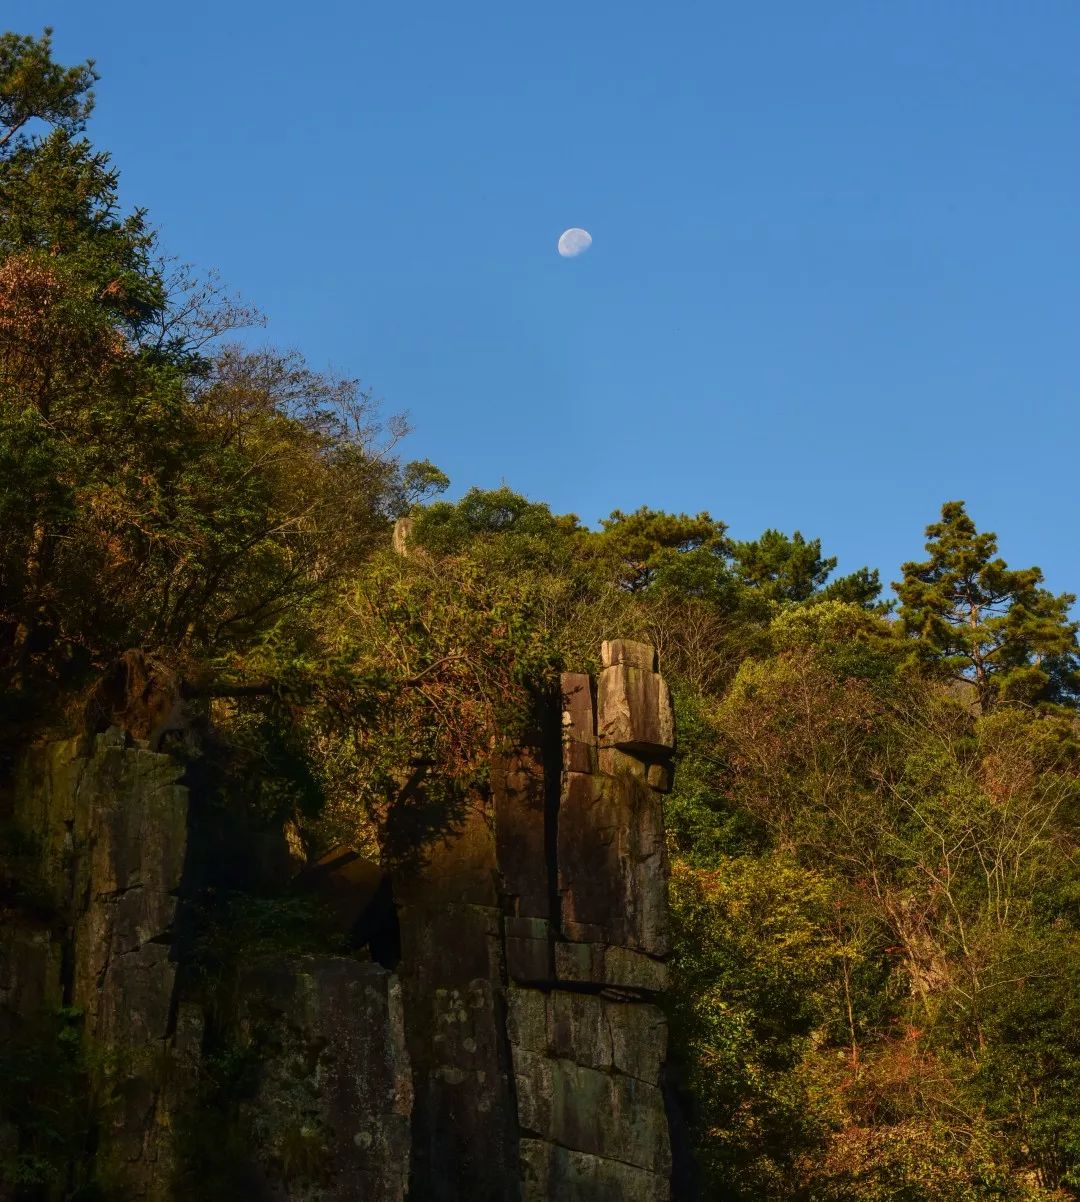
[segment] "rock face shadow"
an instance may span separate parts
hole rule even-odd
[[[114,728],[85,740],[39,747],[24,756],[12,788],[14,822],[38,834],[41,875],[58,919],[49,924],[9,923],[0,932],[0,1031],[62,1003],[83,1010],[86,1036],[106,1052],[93,1083],[102,1094],[122,1063],[124,1080],[97,1132],[96,1165],[135,1199],[169,1202],[178,1196],[177,1133],[194,1109],[230,1156],[235,1148],[246,1198],[303,1202],[395,1202],[664,1202],[671,1197],[672,1141],[665,1105],[666,1024],[658,1003],[666,986],[669,946],[662,794],[670,787],[674,729],[670,696],[647,644],[615,639],[604,644],[598,678],[569,672],[532,736],[492,764],[490,791],[466,798],[451,832],[429,840],[424,856],[387,871],[344,846],[305,866],[291,864],[290,896],[315,899],[331,913],[342,937],[338,953],[264,955],[235,968],[211,1007],[195,982],[183,920],[185,881],[203,844],[188,829],[195,802],[173,757],[134,745]],[[213,1093],[224,1066],[239,1065],[235,1098]]]

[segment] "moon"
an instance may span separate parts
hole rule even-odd
[[[589,232],[581,228],[573,227],[564,231],[559,237],[557,247],[559,255],[563,257],[576,257],[588,250],[593,240]]]

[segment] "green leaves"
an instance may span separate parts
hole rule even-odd
[[[1000,704],[981,717],[943,686],[935,666],[912,665],[902,628],[861,606],[824,598],[776,608],[767,632],[721,695],[679,697],[679,764],[667,809],[676,941],[672,1035],[692,1074],[698,1148],[707,1189],[722,1197],[819,1200],[1048,1199],[1080,1175],[1074,1077],[1078,1058],[1066,996],[1075,987],[1080,764],[1074,716],[1056,709]]]
[[[677,951],[673,984],[673,1033],[680,1046],[692,1048],[690,1068],[703,1139],[699,1146],[709,1184],[733,1199],[787,1198],[797,1196],[799,1156],[818,1143],[825,1120],[797,1071],[825,1009],[828,982],[843,953],[829,928],[832,889],[826,878],[805,872],[783,855],[725,858],[710,870],[673,865],[671,904]]]
[[[126,648],[143,647],[194,673],[227,659],[234,678],[243,678],[245,657],[258,662],[274,678],[289,673],[311,635],[310,608],[387,537],[388,515],[409,498],[438,490],[445,478],[429,463],[401,472],[392,448],[406,427],[398,419],[382,424],[372,399],[356,382],[314,373],[297,355],[224,347],[213,340],[256,316],[225,296],[213,277],[201,282],[160,262],[154,234],[141,210],[125,213],[118,200],[118,174],[109,157],[78,134],[91,107],[92,66],[65,68],[53,63],[48,32],[40,40],[10,35],[0,39],[0,467],[0,606],[0,692],[26,717],[86,682]],[[291,618],[289,638],[279,634],[285,614]],[[38,135],[33,121],[53,127]]]

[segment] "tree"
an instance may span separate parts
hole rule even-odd
[[[415,510],[410,537],[417,545],[436,555],[455,555],[487,549],[503,565],[550,562],[552,554],[567,554],[567,541],[579,528],[574,515],[555,516],[546,504],[534,502],[504,486],[494,490],[472,488],[457,502],[437,501]]]
[[[1076,598],[1070,594],[1054,595],[1042,587],[1043,573],[1036,567],[1012,571],[998,555],[996,536],[990,532],[979,533],[961,500],[944,504],[940,521],[927,526],[927,561],[904,563],[902,581],[894,585],[901,602],[899,614],[904,632],[916,641],[918,656],[953,679],[973,685],[980,709],[986,713],[1002,700],[1064,700],[1077,685],[1079,623],[1069,619],[1069,609]]]
[[[39,39],[7,32],[0,37],[0,149],[5,148],[20,136],[25,126],[34,119],[45,121],[69,134],[81,129],[93,106],[92,84],[98,79],[92,61],[65,69],[53,61],[51,50],[52,29],[47,27]]]
[[[732,543],[732,556],[735,572],[740,581],[772,600],[782,603],[800,603],[817,596],[869,606],[877,599],[881,588],[877,571],[865,568],[827,584],[828,578],[836,568],[837,558],[822,556],[820,539],[807,540],[797,529],[791,537],[769,528],[756,540]]]
[[[643,506],[629,514],[616,510],[601,522],[602,533],[593,543],[592,552],[599,561],[609,564],[619,586],[631,593],[639,593],[654,586],[672,585],[689,595],[707,593],[722,587],[730,576],[725,560],[730,548],[725,523],[713,519],[706,511],[695,515],[666,513]]]
[[[257,315],[225,297],[219,284],[163,263],[144,212],[120,209],[116,168],[80,134],[92,106],[92,67],[64,68],[52,62],[48,32],[42,38],[0,37],[0,709],[29,721],[64,693],[79,689],[129,648],[142,648],[175,667],[225,666],[233,682],[244,677],[244,660],[260,643],[259,670],[265,672],[271,645],[284,672],[310,632],[310,608],[387,537],[390,511],[438,482],[437,469],[417,467],[406,479],[392,451],[403,423],[379,424],[375,403],[356,383],[315,373],[296,355],[238,350],[213,341]]]
[[[828,1006],[829,982],[843,953],[828,923],[834,907],[831,882],[821,874],[805,870],[780,853],[760,857],[724,857],[711,869],[695,868],[675,862],[670,893],[676,948],[671,999],[672,1032],[677,1046],[687,1049],[687,1071],[694,1094],[696,1127],[704,1136],[697,1149],[706,1197],[747,1200],[799,1198],[798,1156],[819,1151],[827,1121],[820,1094],[815,1097],[801,1068]]]

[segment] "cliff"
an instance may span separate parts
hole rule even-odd
[[[668,944],[662,794],[669,786],[674,726],[670,699],[650,646],[616,640],[604,644],[600,675],[564,674],[561,703],[531,741],[493,762],[490,791],[474,797],[464,820],[430,848],[421,865],[388,874],[342,847],[311,866],[291,863],[283,842],[272,859],[286,896],[321,898],[338,916],[349,950],[251,951],[228,962],[209,991],[200,967],[195,900],[219,870],[209,859],[250,855],[267,872],[264,844],[221,848],[184,760],[142,747],[115,727],[96,737],[33,746],[14,763],[3,799],[7,843],[4,923],[0,936],[0,1037],[13,1049],[47,1037],[56,1014],[81,1033],[79,1058],[71,1060],[71,1090],[86,1093],[68,1146],[50,1160],[35,1129],[8,1104],[0,1134],[1,1198],[61,1198],[92,1182],[104,1198],[165,1199],[222,1196],[339,1202],[346,1200],[660,1202],[671,1197],[671,1141],[665,1103],[666,1026],[662,1010]]]

